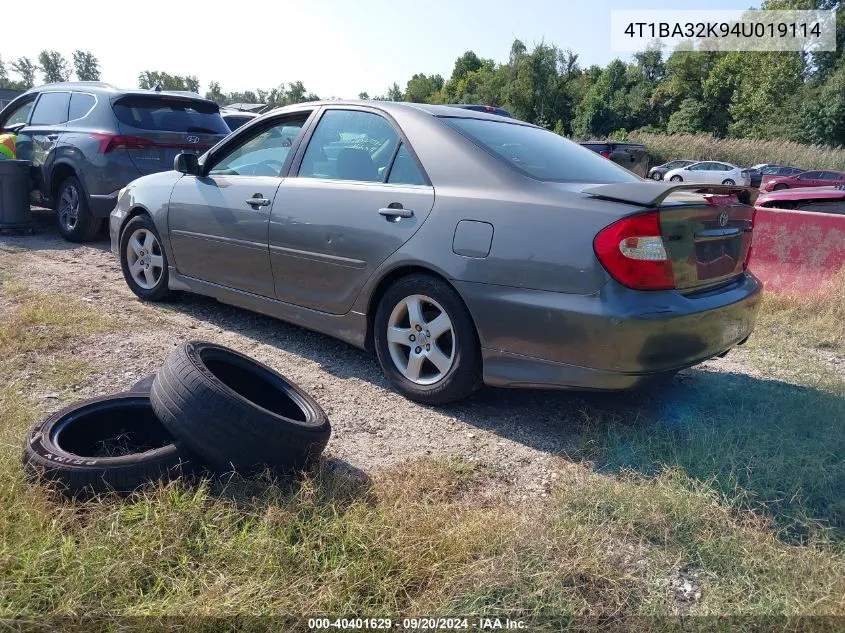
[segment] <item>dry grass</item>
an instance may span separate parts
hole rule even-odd
[[[753,506],[743,494],[759,480],[735,476],[727,487],[711,469],[655,458],[650,469],[617,468],[608,474],[595,473],[590,464],[560,459],[550,496],[516,504],[490,493],[491,472],[458,458],[414,461],[367,479],[331,464],[290,482],[232,479],[153,485],[127,498],[105,497],[74,505],[25,480],[19,461],[20,442],[26,427],[45,413],[40,403],[16,386],[0,391],[0,617],[37,618],[48,623],[60,616],[114,618],[157,614],[204,617],[236,614],[439,615],[508,616],[521,619],[534,630],[587,629],[587,618],[626,618],[628,630],[653,630],[656,618],[680,615],[845,615],[845,553],[826,530],[806,528],[817,518],[789,515],[805,525],[799,541],[789,543],[778,523],[778,508]],[[78,303],[3,286],[6,323],[0,337],[0,355],[14,380],[29,371],[37,385],[64,377],[70,370],[53,360],[68,352],[81,335],[114,326]],[[733,446],[746,451],[725,452],[715,426],[708,442],[688,444],[688,454],[718,467],[734,458],[736,475],[752,442],[783,478],[796,453],[778,451],[775,433],[768,448],[751,435],[756,417],[733,436]],[[613,428],[632,427],[641,410],[633,406],[612,424],[593,419],[591,450],[597,459],[611,454],[611,445],[595,438],[624,437]],[[715,405],[702,397],[700,417],[733,414],[720,423],[741,422],[749,409]],[[182,621],[185,630],[226,630],[223,624],[201,619]],[[752,383],[753,405],[772,397],[775,407],[787,400]],[[803,463],[802,482],[825,468],[841,471],[841,450],[837,463],[813,471]],[[628,433],[644,446],[655,436],[650,430]],[[830,394],[829,413],[841,412],[841,396]],[[784,323],[770,302],[765,318]],[[792,412],[808,408],[812,399],[798,400]],[[140,620],[134,625],[156,627],[155,621]]]
[[[806,145],[789,141],[769,141],[745,139],[718,139],[711,136],[682,134],[670,135],[632,132],[627,139],[633,142],[643,143],[648,146],[651,165],[657,165],[672,160],[682,159],[695,160],[721,160],[746,168],[761,163],[774,163],[797,166],[806,169],[824,169],[845,170],[845,149]]]

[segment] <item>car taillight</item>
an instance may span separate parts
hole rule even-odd
[[[600,151],[599,153],[602,157],[610,159],[611,153],[612,152],[604,150],[606,151]]]
[[[644,213],[623,218],[603,229],[594,239],[594,249],[597,257],[608,272],[615,280],[627,287],[640,290],[649,290],[670,289],[675,287],[673,271],[661,235],[658,210]]]
[[[91,136],[99,142],[99,153],[108,153],[120,148],[131,149],[149,149],[155,145],[152,141],[140,137],[119,135],[108,133],[92,133]]]

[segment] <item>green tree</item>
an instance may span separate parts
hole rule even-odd
[[[199,92],[199,79],[195,76],[191,75],[185,76],[171,75],[165,72],[155,71],[142,71],[139,75],[139,87],[143,89],[153,89],[160,85],[162,90],[181,91]]]
[[[695,134],[705,129],[706,117],[707,112],[706,105],[699,100],[688,98],[681,102],[680,108],[670,115],[667,126],[667,132],[671,134],[679,133],[684,134]]]
[[[389,88],[386,97],[388,101],[404,101],[404,96],[402,91],[398,84],[399,83],[394,82]]]
[[[39,61],[42,74],[45,83],[55,83],[68,81],[71,75],[71,69],[66,59],[59,52],[51,50],[43,50],[39,55]]]
[[[358,98],[362,100],[370,100],[370,96],[369,96],[368,92],[364,91],[365,92],[361,92],[358,94]]]
[[[73,51],[73,63],[76,76],[79,81],[100,81],[100,72],[99,63],[97,59],[91,52],[79,50]]]
[[[219,82],[211,81],[208,89],[204,97],[220,105],[228,105],[229,102],[226,95],[223,93]]]
[[[35,75],[38,68],[28,57],[22,57],[11,63],[12,70],[20,76],[22,87],[26,89],[33,87],[35,82]]]
[[[406,101],[412,102],[423,103],[430,102],[433,98],[443,88],[444,82],[442,75],[436,75],[428,76],[422,73],[416,73],[407,83],[404,97]]]
[[[7,71],[1,55],[0,57],[0,87],[5,88],[9,88],[11,83],[9,79]]]

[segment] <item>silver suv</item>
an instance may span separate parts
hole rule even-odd
[[[92,240],[115,205],[119,190],[133,180],[143,175],[172,169],[175,156],[184,151],[202,154],[230,132],[216,104],[193,93],[140,90],[122,90],[101,82],[70,82],[45,85],[31,89],[7,105],[0,113],[0,129],[17,134],[17,158],[32,161],[32,181],[35,202],[55,208],[58,228],[65,238],[74,241]]]

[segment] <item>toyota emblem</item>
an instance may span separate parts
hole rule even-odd
[[[188,143],[193,143],[191,144],[199,143],[200,140],[198,136],[189,135],[186,139]]]
[[[719,225],[724,228],[727,224],[729,219],[729,215],[727,210],[723,210],[719,215],[718,219]]]

